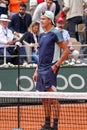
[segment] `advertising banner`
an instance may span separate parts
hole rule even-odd
[[[26,91],[35,91],[35,84],[32,79],[32,77],[34,73],[35,68],[20,68],[20,74],[19,76],[18,69],[16,68],[5,68],[1,69],[0,67],[0,91],[19,91],[17,90]],[[72,67],[61,67],[57,76],[57,91],[64,92],[87,92],[87,66],[74,66]]]

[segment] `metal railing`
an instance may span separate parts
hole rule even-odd
[[[84,58],[87,58],[87,44],[82,44],[76,45],[77,44],[71,46],[76,48],[73,49],[77,48],[75,47],[80,47],[79,52],[79,58],[82,60],[84,60]],[[29,59],[31,63],[32,62],[31,59],[32,55],[32,51],[31,47],[26,44],[27,45],[22,45],[22,47],[25,47],[26,55],[21,55],[19,56],[25,57],[26,56],[29,62]],[[5,46],[1,48],[4,48],[4,55],[0,55],[0,58],[3,58],[3,63],[6,64],[6,57],[8,57],[8,55],[6,55],[6,51],[7,47]],[[16,57],[19,55],[11,55],[11,57]],[[15,47],[15,45],[9,45],[9,47]],[[85,54],[84,52],[85,50]]]
[[[25,48],[26,55],[21,55],[19,56],[24,57],[26,56],[28,61],[30,60],[31,61],[32,54],[32,50],[31,47],[30,47],[26,45],[22,45],[22,47],[26,47]],[[3,58],[3,63],[6,64],[6,57],[10,57],[7,55],[6,54],[6,50],[8,47],[6,46],[0,48],[4,48],[4,55],[0,55],[0,58]],[[11,55],[11,57],[18,57],[19,55],[17,54],[15,55]],[[10,47],[14,47],[15,49],[15,45],[9,45],[9,47]]]

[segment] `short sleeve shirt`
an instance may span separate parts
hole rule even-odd
[[[53,28],[50,32],[46,33],[42,33],[40,36],[39,43],[39,48],[40,46],[39,51],[39,58],[38,69],[40,69],[45,68],[50,66],[58,60],[58,58],[55,59],[55,56],[58,55],[59,51],[55,50],[59,47],[58,46],[57,44],[63,41],[63,37],[61,33],[55,28]],[[56,55],[54,54],[57,53]]]

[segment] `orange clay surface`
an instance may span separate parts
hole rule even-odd
[[[58,128],[58,130],[87,130],[87,105],[85,104],[63,104],[61,105],[60,118]],[[19,110],[20,112],[19,116],[20,118],[20,128],[23,128],[23,130],[40,130],[41,126],[42,124],[43,126],[44,120],[44,110],[42,105],[38,105],[34,106],[21,106]],[[18,107],[0,107],[0,130],[12,130],[12,128],[17,128],[18,124]],[[51,123],[52,125],[52,121],[51,119]]]

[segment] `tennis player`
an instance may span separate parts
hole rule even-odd
[[[34,73],[33,78],[33,79],[36,83],[36,89],[41,92],[56,92],[57,80],[57,74],[60,66],[62,62],[66,59],[69,54],[69,51],[66,45],[66,44],[63,39],[62,35],[54,26],[54,14],[50,11],[45,11],[41,16],[41,24],[45,31],[45,32],[40,35],[39,44],[39,60],[38,65]],[[58,100],[56,99],[43,99],[43,102],[45,114],[45,122],[43,126],[42,126],[40,130],[58,130],[58,123],[60,106]],[[53,115],[53,124],[50,123],[51,119],[51,107],[52,105]],[[60,48],[64,49],[63,50],[63,52],[60,58]]]

